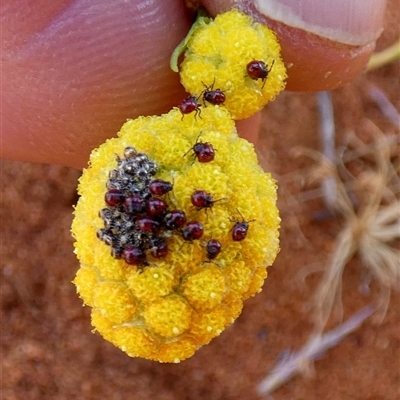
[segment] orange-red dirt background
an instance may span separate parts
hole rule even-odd
[[[323,206],[320,201],[308,202],[300,211],[291,207],[282,196],[279,204],[282,218],[281,251],[265,283],[262,293],[246,302],[243,312],[236,322],[208,345],[200,349],[194,357],[177,365],[160,364],[142,359],[132,359],[91,331],[89,309],[83,307],[71,282],[78,268],[69,231],[72,218],[72,208],[77,199],[76,188],[79,172],[64,167],[1,161],[1,183],[1,400],[133,399],[138,400],[258,400],[256,386],[272,367],[284,350],[298,350],[306,341],[312,327],[310,309],[312,295],[321,275],[316,273],[307,279],[307,288],[299,284],[298,273],[308,266],[326,261],[340,227],[340,222],[334,219],[318,223],[312,217]],[[386,317],[381,325],[375,325],[369,320],[360,328],[322,356],[316,363],[313,376],[298,376],[272,394],[275,400],[400,400],[400,297],[394,294]],[[261,163],[279,179],[307,165],[308,160],[292,158],[290,150],[298,145],[319,149],[317,101],[313,94],[284,93],[264,111],[260,153]],[[399,60],[374,72],[361,76],[353,83],[333,92],[333,98],[338,144],[348,128],[359,132],[362,119],[370,118],[383,130],[393,134],[394,129],[366,93],[367,83],[371,82],[384,91],[396,108],[400,109]],[[345,270],[343,292],[346,318],[377,297],[377,285],[372,284],[370,295],[362,294],[359,289],[363,271],[360,261],[355,258]],[[387,12],[386,29],[378,43],[378,51],[395,42],[399,35],[399,2],[391,1]]]

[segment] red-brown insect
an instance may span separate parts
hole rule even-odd
[[[197,208],[195,209],[200,210],[204,208],[211,208],[214,204],[214,203],[224,199],[225,198],[217,199],[219,200],[214,200],[212,196],[207,192],[204,190],[196,190],[192,193],[191,198],[191,200],[192,204]]]
[[[171,230],[175,229],[182,228],[186,222],[186,216],[183,210],[172,210],[166,214],[163,220],[163,223],[166,229]]]
[[[184,240],[188,241],[192,241],[201,238],[204,232],[204,228],[202,223],[198,221],[192,221],[188,223],[182,231],[182,235]]]
[[[193,150],[195,156],[199,162],[203,163],[207,163],[213,161],[215,156],[215,151],[211,143],[207,142],[199,142],[198,140],[201,134],[201,133],[197,136],[196,143],[195,143],[192,148],[187,151],[184,155],[188,154],[190,150]]]
[[[139,214],[144,210],[145,206],[145,202],[141,196],[137,194],[132,194],[125,198],[124,206],[127,213],[132,214]]]
[[[235,223],[231,230],[232,232],[232,240],[235,241],[241,241],[245,239],[246,238],[249,226],[249,223],[255,221],[255,219],[249,221],[245,221],[242,215],[238,209],[237,210],[240,215],[243,221],[233,220]]]
[[[254,60],[247,64],[246,68],[248,76],[252,79],[255,80],[261,79],[263,83],[262,88],[264,87],[267,78],[269,73],[271,72],[275,60],[272,61],[270,68],[268,68],[268,67],[264,61],[260,61]]]
[[[168,206],[167,206],[166,202],[159,198],[155,197],[151,197],[147,200],[146,205],[146,210],[148,214],[152,217],[160,216],[164,214],[167,209]]]
[[[178,106],[179,109],[182,114],[182,120],[185,114],[189,114],[193,112],[195,112],[195,116],[196,118],[198,114],[201,119],[201,112],[200,105],[198,101],[198,98],[194,96],[189,96],[189,97],[181,101],[181,102]]]
[[[144,233],[148,233],[154,231],[158,229],[160,225],[157,221],[153,220],[150,216],[146,215],[142,216],[140,216],[135,222],[136,227],[142,232]]]
[[[158,258],[163,258],[167,255],[168,251],[168,248],[166,243],[164,239],[160,238],[152,238],[149,245],[150,247],[150,253],[153,257]]]
[[[216,258],[220,253],[222,249],[222,245],[219,241],[214,239],[211,239],[207,242],[206,247],[206,255],[208,259],[208,260],[212,260]]]
[[[213,83],[211,86],[208,86],[203,83],[204,87],[205,85],[205,89],[203,92],[203,100],[210,103],[214,105],[219,105],[224,103],[226,99],[225,93],[220,89],[214,89],[215,79]]]
[[[123,259],[129,264],[132,265],[145,265],[146,263],[146,255],[144,251],[140,248],[136,247],[130,247],[126,249],[125,249],[122,254]]]
[[[125,199],[124,193],[121,191],[117,189],[111,189],[105,193],[105,200],[106,204],[112,207],[115,207],[124,203]]]
[[[161,196],[167,193],[172,190],[173,186],[171,182],[165,181],[160,179],[156,179],[149,183],[149,191],[154,195]]]

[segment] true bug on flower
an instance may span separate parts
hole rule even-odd
[[[211,239],[207,242],[206,247],[206,255],[208,260],[212,260],[216,258],[220,253],[222,249],[222,245],[219,241],[214,239]]]
[[[192,241],[201,238],[204,232],[204,228],[202,223],[198,221],[190,221],[192,222],[188,222],[184,229],[182,231],[182,235],[184,240],[188,241]]]
[[[195,156],[199,162],[204,163],[210,162],[214,160],[215,155],[215,151],[211,143],[207,142],[199,142],[198,140],[201,134],[202,133],[200,133],[197,138],[195,143],[192,148],[187,151],[183,156],[183,157],[187,155],[190,151],[191,150],[193,150]]]
[[[219,105],[224,103],[226,99],[225,93],[220,89],[219,88],[215,89],[214,90],[215,78],[214,81],[211,86],[208,86],[203,83],[205,87],[205,89],[202,94],[203,100],[210,103],[214,105]]]
[[[182,114],[182,121],[185,114],[189,114],[193,112],[195,112],[195,116],[196,118],[198,114],[201,119],[201,112],[200,105],[198,102],[198,98],[195,96],[189,96],[189,97],[181,101],[181,102],[178,106],[179,109]]]
[[[212,196],[207,192],[204,190],[195,190],[192,194],[191,196],[191,200],[192,204],[197,208],[195,209],[200,210],[204,208],[211,208],[214,204],[214,203],[223,199],[214,200]]]
[[[162,216],[166,211],[168,206],[167,206],[166,202],[159,198],[153,197],[151,197],[147,200],[146,205],[146,210],[149,216],[154,217],[158,216]]]
[[[168,251],[168,248],[166,243],[164,239],[160,238],[152,238],[150,241],[149,245],[150,249],[150,253],[153,257],[158,258],[163,258],[167,255]]]
[[[232,240],[235,241],[241,241],[245,239],[246,238],[250,222],[254,222],[256,220],[254,219],[246,222],[239,210],[237,208],[237,210],[240,215],[242,219],[242,221],[235,220],[231,220],[236,223],[234,225],[231,229],[232,233]]]
[[[172,210],[166,214],[163,220],[163,223],[166,229],[171,230],[175,229],[182,228],[186,222],[186,216],[183,210]]]
[[[161,196],[167,193],[172,190],[173,186],[171,182],[165,181],[160,179],[156,179],[149,183],[149,191],[154,195]]]
[[[251,79],[256,80],[261,79],[263,83],[262,88],[264,87],[267,78],[269,73],[271,72],[275,60],[273,60],[270,67],[268,69],[268,67],[264,61],[258,60],[254,60],[250,62],[246,65],[247,74]]]
[[[122,256],[126,263],[133,265],[142,266],[147,264],[146,259],[146,255],[144,251],[140,248],[138,247],[129,247],[123,251]]]
[[[191,197],[191,201],[194,206],[199,210],[203,208],[211,208],[214,202],[213,197],[207,192],[203,190],[196,190],[192,193]]]
[[[105,193],[105,200],[106,204],[112,207],[115,207],[124,203],[125,199],[124,193],[120,190],[116,189],[111,189]]]
[[[144,211],[145,206],[145,202],[141,195],[136,194],[132,194],[125,198],[124,205],[125,211],[129,214],[139,214],[143,211]]]
[[[148,215],[144,215],[140,217],[135,221],[136,226],[141,232],[148,233],[155,231],[160,227],[160,224],[149,216]]]

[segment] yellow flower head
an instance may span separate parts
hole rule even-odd
[[[83,172],[79,186],[80,199],[76,207],[72,230],[75,241],[75,251],[81,265],[74,282],[84,303],[92,308],[92,323],[96,331],[131,356],[166,362],[178,362],[192,356],[197,349],[218,335],[240,314],[244,300],[260,291],[266,275],[266,269],[274,260],[279,248],[278,239],[279,217],[276,205],[276,186],[272,178],[259,167],[253,145],[238,137],[229,112],[223,107],[204,107],[200,117],[192,113],[183,117],[177,108],[162,116],[143,117],[125,122],[117,138],[110,139],[92,152],[89,167]]]
[[[280,57],[280,46],[274,33],[262,24],[256,23],[248,16],[237,10],[233,10],[217,16],[214,21],[206,18],[200,20],[184,43],[186,50],[184,60],[180,66],[181,82],[188,92],[207,102],[204,98],[204,93],[218,89],[223,92],[226,98],[223,104],[229,111],[235,120],[246,118],[258,111],[284,89],[286,77],[286,69]]]

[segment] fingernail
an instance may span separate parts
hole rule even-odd
[[[345,44],[357,46],[367,44],[375,41],[379,36],[382,30],[383,19],[386,4],[386,0],[282,0],[253,0],[253,3],[258,12],[273,20],[281,22],[287,25],[307,31],[328,39]]]

